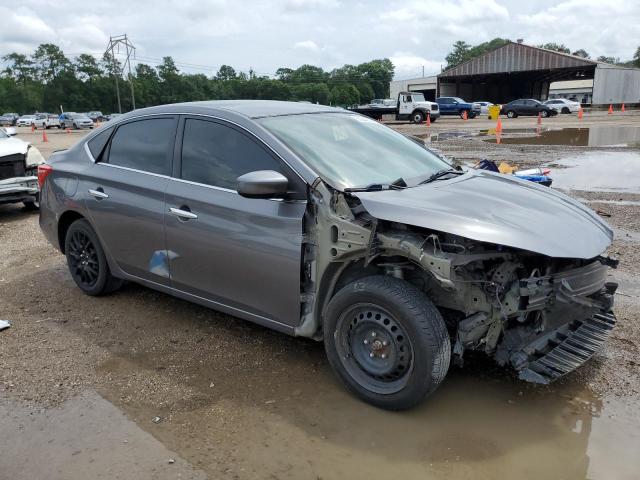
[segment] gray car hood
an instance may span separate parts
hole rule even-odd
[[[590,259],[602,254],[612,242],[613,233],[610,227],[588,208],[555,190],[509,176],[485,171],[471,171],[452,179],[436,181],[425,185],[405,189],[355,193],[367,211],[376,218],[430,229],[457,235],[470,239],[523,249],[552,257]]]

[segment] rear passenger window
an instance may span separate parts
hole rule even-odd
[[[119,126],[112,138],[107,161],[111,164],[157,174],[170,175],[170,166],[173,149],[176,126],[176,118],[154,118],[135,121]]]
[[[104,130],[98,134],[88,141],[88,147],[94,159],[98,161],[113,131],[113,126]]]
[[[199,183],[235,190],[237,189],[237,178],[246,173],[259,170],[273,170],[278,171],[286,175],[279,161],[253,139],[233,128],[219,123],[203,120],[187,119],[185,123],[182,147],[182,155],[181,178],[187,180]]]

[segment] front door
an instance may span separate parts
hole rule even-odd
[[[227,307],[241,316],[249,316],[260,322],[274,322],[287,326],[299,325],[300,318],[300,294],[303,217],[306,206],[303,190],[295,173],[261,142],[245,131],[222,121],[205,119],[201,117],[187,117],[180,124],[178,141],[182,146],[174,179],[169,182],[166,193],[166,239],[173,287],[177,289]],[[236,177],[255,170],[277,170],[290,179],[291,192],[285,200],[244,198],[236,192]]]
[[[98,161],[88,171],[82,183],[83,193],[91,220],[102,243],[122,270],[133,276],[165,285],[169,285],[169,274],[164,237],[164,193],[169,179],[177,124],[177,116],[158,116],[128,122],[120,125],[104,147],[101,143],[104,139],[100,135],[109,135],[109,128],[88,143],[90,151],[97,142],[95,153]]]

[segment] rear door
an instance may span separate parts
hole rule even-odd
[[[179,162],[166,191],[166,235],[172,282],[174,288],[225,306],[231,311],[276,328],[298,325],[300,320],[300,294],[303,217],[306,207],[305,186],[297,175],[263,143],[245,130],[226,122],[205,117],[185,117],[179,128],[177,151]],[[237,176],[256,170],[277,170],[289,178],[290,193],[285,200],[244,198],[236,192]]]
[[[119,125],[116,130],[109,128],[88,142],[87,147],[97,161],[90,169],[82,184],[92,222],[104,246],[123,271],[136,277],[165,285],[169,285],[169,274],[164,233],[164,194],[171,171],[175,137],[178,117],[174,115],[159,115],[132,120]]]

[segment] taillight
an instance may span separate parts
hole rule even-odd
[[[37,172],[38,182],[40,189],[42,189],[45,181],[47,177],[53,170],[52,166],[47,164],[42,164],[38,166]]]

